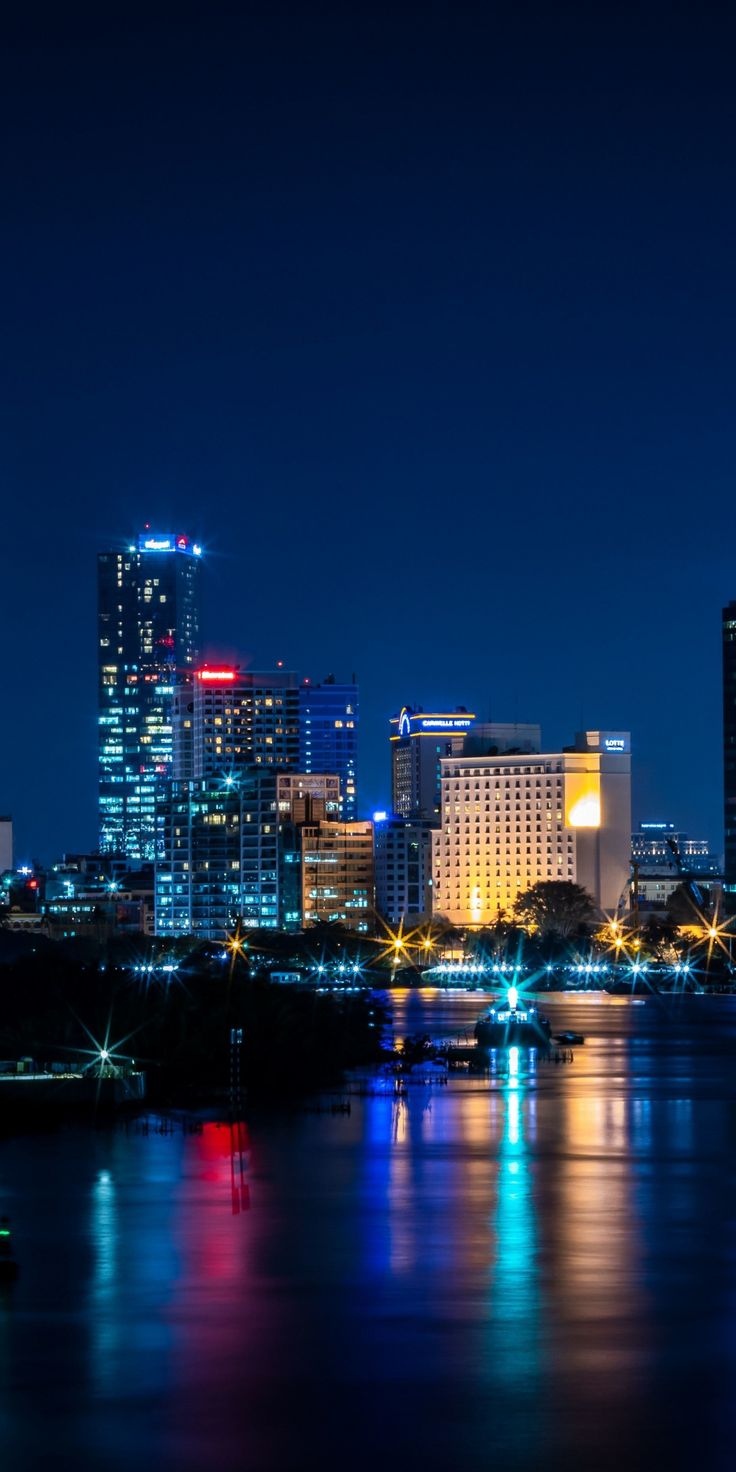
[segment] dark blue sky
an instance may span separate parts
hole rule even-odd
[[[735,594],[734,517],[736,310],[734,29],[717,8],[676,7],[628,20],[622,6],[215,4],[25,8],[6,38],[2,90],[3,329],[1,571],[4,673],[0,737],[0,809],[14,812],[20,859],[95,843],[95,554],[148,522],[199,536],[208,550],[205,631],[211,652],[246,652],[262,667],[279,658],[310,675],[358,673],[362,694],[362,789],[366,811],[388,798],[387,716],[405,702],[465,704],[498,719],[540,720],[550,747],[569,739],[580,723],[633,731],[636,817],[660,812],[721,847],[719,606]]]

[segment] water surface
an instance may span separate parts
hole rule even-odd
[[[350,1115],[290,1111],[250,1114],[244,1134],[210,1122],[197,1134],[131,1126],[103,1132],[76,1128],[0,1142],[0,1207],[13,1217],[22,1264],[20,1281],[0,1299],[0,1441],[3,1471],[45,1465],[231,1469],[422,1467],[582,1468],[733,1467],[736,1423],[736,999],[630,1002],[591,998],[545,1002],[555,1024],[587,1034],[572,1063],[503,1062],[493,1080],[453,1078],[447,1087],[412,1086],[403,1101],[387,1090],[352,1100]],[[397,1035],[426,1030],[445,1037],[471,1024],[483,1000],[476,995],[412,992],[394,998]]]

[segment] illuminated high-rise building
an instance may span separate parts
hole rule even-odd
[[[464,741],[475,722],[475,715],[460,706],[453,712],[438,713],[404,707],[398,716],[390,718],[390,732],[392,775],[392,812],[396,817],[426,819],[433,823],[439,820],[441,793],[441,761],[444,757],[462,753]]]
[[[299,756],[300,693],[297,674],[285,670],[257,671],[243,670],[235,666],[206,665],[195,670],[192,684],[178,696],[175,703],[174,776],[178,779],[217,779],[249,766],[269,768],[296,769]]]
[[[188,936],[220,941],[236,927],[298,929],[301,923],[301,836],[306,824],[337,817],[340,787],[336,776],[300,774],[250,765],[224,778],[169,781],[157,804],[157,855],[155,880],[156,934]]]
[[[300,689],[299,748],[298,768],[305,773],[331,773],[340,777],[341,817],[344,821],[356,820],[358,812],[358,780],[357,775],[359,702],[357,685],[354,678],[351,683],[337,683],[333,675],[329,675],[321,684],[313,684],[308,680],[303,680]]]
[[[428,820],[435,824],[439,821],[441,794],[441,762],[451,755],[496,755],[507,751],[515,753],[539,752],[541,740],[539,725],[511,723],[479,723],[474,715],[460,705],[453,711],[439,713],[403,707],[399,715],[390,718],[391,771],[392,777],[392,812],[396,817]]]
[[[191,683],[199,647],[201,548],[187,536],[146,531],[123,551],[103,552],[98,557],[99,771],[100,852],[121,854],[135,862],[154,858],[156,798],[173,771],[173,705],[176,692]]]
[[[276,774],[251,768],[223,781],[170,781],[157,804],[157,855],[155,875],[155,926],[157,935],[187,935],[222,940],[235,926],[276,928],[278,924],[278,830]]]
[[[723,722],[724,831],[724,892],[727,911],[732,914],[736,912],[736,600],[723,608],[722,619]]]
[[[491,924],[503,913],[510,914],[518,896],[540,880],[568,880],[583,886],[603,910],[614,911],[626,893],[630,870],[630,827],[631,807],[630,740],[628,733],[589,731],[579,734],[573,747],[554,754],[506,753],[493,756],[453,756],[442,760],[441,824],[433,834],[433,912],[465,927]]]
[[[365,934],[373,927],[375,901],[373,840],[373,824],[369,822],[321,822],[305,825],[302,831],[301,852],[302,880],[302,913],[304,927],[316,922],[339,923]]]

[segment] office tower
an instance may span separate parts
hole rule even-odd
[[[357,760],[359,704],[358,689],[354,676],[352,683],[337,683],[333,675],[328,675],[322,683],[316,685],[305,679],[300,688],[300,740],[298,768],[305,773],[334,773],[340,778],[341,817],[345,822],[357,819],[358,805]]]
[[[155,798],[173,772],[173,705],[176,691],[190,683],[199,645],[201,548],[186,536],[146,532],[124,551],[98,554],[99,759],[100,852],[122,853],[133,863],[154,858]]]
[[[301,923],[301,837],[305,823],[338,816],[339,784],[336,776],[302,774],[248,766],[223,778],[169,782],[157,805],[156,934],[191,935],[210,940],[222,940],[236,928],[299,928]]]
[[[630,739],[627,733],[590,731],[579,734],[573,747],[559,753],[449,757],[442,761],[441,827],[433,833],[433,911],[459,925],[478,926],[494,922],[501,913],[510,913],[518,896],[539,880],[570,880],[586,888],[602,910],[614,911],[626,893],[630,871]]]
[[[723,718],[724,833],[724,893],[726,906],[730,914],[736,912],[736,600],[723,608],[722,619]]]
[[[2,816],[0,820],[0,874],[12,870],[13,862],[13,825],[11,816]]]
[[[280,669],[265,672],[241,670],[237,667],[219,665],[196,668],[192,684],[176,701],[174,720],[175,729],[174,775],[178,780],[217,779],[248,766],[297,769],[299,753],[300,694],[297,674]]]
[[[432,911],[432,837],[433,825],[427,819],[380,818],[374,814],[374,832],[376,903],[377,914],[392,925],[413,925],[423,918],[430,916]]]
[[[275,773],[250,769],[218,782],[201,780],[169,782],[157,808],[157,857],[155,879],[155,922],[157,935],[188,935],[221,941],[239,923],[246,927],[276,927],[278,923],[278,823]]]
[[[421,708],[416,710],[404,706],[398,716],[390,718],[390,733],[392,772],[392,811],[394,816],[405,818],[424,818],[436,823],[439,819],[441,788],[441,759],[462,752],[465,738],[474,725],[475,716],[461,707],[450,713],[425,713]]]
[[[302,910],[304,927],[315,922],[338,922],[350,928],[366,934],[372,927],[374,911],[373,828],[372,822],[339,823],[324,821],[304,826],[302,837]]]

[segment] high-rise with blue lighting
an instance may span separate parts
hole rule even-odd
[[[358,688],[354,677],[352,683],[337,683],[333,675],[329,675],[321,684],[316,685],[305,679],[300,688],[299,770],[305,773],[335,773],[340,779],[341,817],[344,821],[354,821],[358,815],[357,765],[358,747],[358,717],[359,711]]]
[[[722,610],[723,729],[724,834],[724,896],[728,914],[736,914],[736,602],[732,601]]]
[[[122,854],[133,862],[154,859],[156,797],[173,773],[173,705],[176,689],[191,682],[199,647],[201,548],[184,535],[146,531],[124,550],[100,553],[98,559],[99,780],[100,851]]]

